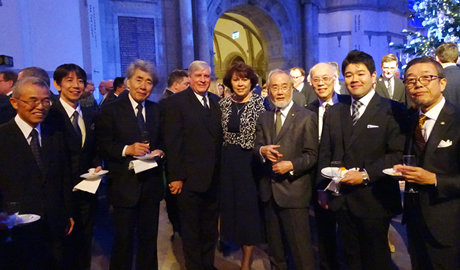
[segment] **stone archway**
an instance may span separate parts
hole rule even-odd
[[[251,21],[258,29],[261,35],[263,56],[257,55],[253,64],[257,65],[256,70],[258,74],[265,77],[267,71],[276,68],[286,69],[292,67],[298,62],[296,50],[299,43],[298,38],[295,34],[298,26],[293,23],[282,1],[275,0],[267,1],[241,0],[234,0],[230,1],[222,0],[212,0],[208,6],[208,22],[210,34],[214,35],[214,29],[218,19],[225,13],[232,13],[240,15]],[[211,58],[213,62],[214,57],[212,53]],[[214,61],[212,64],[214,68]]]

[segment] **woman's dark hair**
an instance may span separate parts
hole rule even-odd
[[[258,77],[252,67],[242,62],[238,62],[230,67],[227,71],[223,79],[223,84],[229,88],[233,91],[233,89],[231,81],[234,74],[237,73],[238,76],[242,78],[246,78],[250,79],[251,83],[251,91],[257,85],[258,81]]]

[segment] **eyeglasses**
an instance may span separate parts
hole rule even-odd
[[[315,77],[311,79],[312,83],[317,84],[318,84],[322,81],[327,84],[329,84],[332,80],[333,79],[336,77],[334,76],[331,77],[325,76],[321,77]]]
[[[270,91],[275,92],[282,91],[286,92],[290,90],[291,88],[291,87],[287,85],[284,85],[280,87],[278,86],[274,86],[270,88]]]
[[[296,80],[299,78],[304,77],[303,75],[299,76],[292,76],[293,79]]]
[[[52,102],[50,99],[46,98],[45,99],[39,100],[32,100],[26,101],[21,99],[17,99],[19,100],[34,108],[39,106],[41,103],[43,107],[47,108],[51,106]]]
[[[426,86],[430,84],[432,80],[438,79],[439,77],[435,75],[422,75],[424,76],[420,76],[417,78],[408,78],[403,80],[404,83],[409,89],[414,88],[418,80],[423,86]]]

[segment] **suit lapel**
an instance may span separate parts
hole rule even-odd
[[[343,144],[345,147],[345,152],[348,147],[349,147],[349,143],[351,139],[353,133],[353,129],[352,118],[350,113],[351,99],[347,100],[345,100],[345,102],[337,104],[333,106],[340,106],[339,113],[338,117],[339,117],[341,125],[342,133]],[[333,128],[335,127],[331,127],[329,128]]]
[[[277,137],[276,135],[275,142],[273,143],[277,144],[289,128],[290,126],[294,121],[294,120],[297,116],[298,109],[296,105],[297,104],[293,104],[291,108],[287,114],[285,120],[279,133]],[[272,125],[274,125],[273,121],[272,120]]]
[[[215,132],[217,131],[213,128],[214,124],[213,121],[208,121],[209,119],[206,110],[196,96],[193,89],[189,88],[185,90],[189,96],[188,100],[190,104],[193,108],[193,112],[196,112],[201,120],[213,137],[219,136]],[[218,111],[216,110],[220,110],[220,108],[218,104],[213,100],[212,99],[209,93],[208,92],[209,108],[210,106],[209,113],[211,113],[211,118],[214,120],[215,115],[219,115]]]
[[[433,154],[433,153],[437,148],[440,142],[443,138],[446,139],[445,136],[446,132],[449,128],[453,121],[451,115],[455,112],[454,108],[450,107],[448,103],[446,103],[440,113],[431,132],[430,136],[426,144],[425,152],[425,156],[429,156]]]
[[[379,95],[375,94],[371,100],[366,108],[364,114],[360,117],[358,121],[355,125],[353,131],[353,133],[348,145],[351,146],[356,140],[363,131],[367,129],[367,125],[372,122],[371,121],[380,109],[380,104],[381,98]]]
[[[385,83],[385,81],[383,77],[384,76],[380,76],[378,80],[378,82],[381,86],[381,87],[384,97],[390,99],[390,98],[387,86]]]

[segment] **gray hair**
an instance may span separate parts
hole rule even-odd
[[[286,71],[279,69],[274,69],[270,71],[268,77],[267,75],[267,79],[266,84],[269,89],[270,87],[271,80],[270,79],[272,75],[279,74],[285,74],[289,77],[292,88],[294,86],[294,82],[292,76]]]
[[[147,73],[152,77],[152,81],[153,87],[157,85],[159,80],[158,77],[157,72],[153,63],[148,61],[145,61],[138,59],[131,63],[127,70],[127,80],[131,79],[134,75],[136,70],[139,69]]]
[[[28,84],[30,84],[38,86],[47,89],[49,95],[50,91],[48,86],[46,82],[41,79],[37,77],[26,77],[19,80],[17,81],[13,88],[13,90],[12,97],[18,99],[21,97],[23,91],[23,87]]]
[[[191,63],[188,70],[188,75],[190,76],[196,71],[200,71],[208,67],[211,72],[211,68],[209,64],[204,61],[196,60]]]
[[[312,77],[312,72],[318,65],[323,64],[328,65],[331,69],[333,73],[333,76],[338,77],[336,76],[337,72],[337,68],[334,65],[330,64],[332,62],[327,63],[323,62],[322,62],[315,64],[309,71],[309,76]]]

